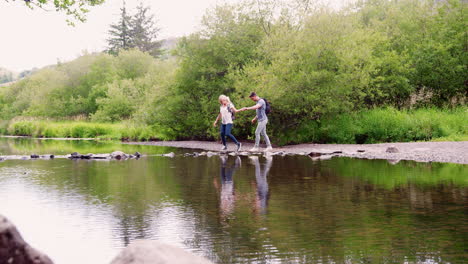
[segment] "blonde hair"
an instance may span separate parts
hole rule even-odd
[[[218,99],[221,104],[222,99],[223,100],[226,100],[228,105],[231,104],[230,98],[228,96],[224,95],[220,95]]]

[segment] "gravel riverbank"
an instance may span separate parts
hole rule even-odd
[[[291,145],[282,147],[274,148],[273,152],[281,152],[306,155],[312,152],[325,155],[334,153],[333,156],[338,156],[369,159],[384,159],[391,160],[396,162],[400,160],[410,160],[422,162],[443,162],[464,164],[468,164],[468,141],[460,142],[421,142],[399,143],[365,144],[361,145],[355,144],[307,144]],[[160,141],[158,142],[129,142],[125,144],[165,146],[212,151],[220,151],[221,146],[218,142],[196,141]],[[246,151],[252,147],[253,143],[243,143],[242,151]],[[388,147],[394,147],[399,151],[395,153],[387,153]],[[235,144],[228,144],[229,150],[235,150]]]

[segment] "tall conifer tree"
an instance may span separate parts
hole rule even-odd
[[[131,21],[132,19],[127,13],[125,5],[125,1],[123,1],[123,6],[120,10],[121,12],[119,21],[115,24],[110,25],[111,29],[108,32],[111,37],[107,40],[108,42],[108,52],[115,55],[122,49],[128,49],[134,47],[132,41],[131,30],[132,32],[131,25]]]
[[[153,14],[150,13],[151,11],[149,6],[145,6],[140,2],[136,9],[136,14],[132,16],[131,23],[131,40],[133,45],[138,48],[142,51],[150,54],[155,57],[160,54],[160,49],[161,43],[158,41],[156,41],[157,35],[160,30],[156,25],[156,20]]]

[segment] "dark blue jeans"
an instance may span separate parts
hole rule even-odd
[[[231,133],[231,131],[233,124],[221,124],[220,133],[222,141],[224,146],[226,146],[226,136],[230,138],[237,146],[239,143],[236,139]]]

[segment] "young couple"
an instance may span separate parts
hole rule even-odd
[[[255,133],[255,146],[249,151],[258,151],[259,149],[260,138],[261,134],[264,137],[267,147],[264,151],[271,151],[272,147],[268,136],[266,132],[266,127],[268,120],[266,113],[266,104],[265,100],[261,98],[254,92],[252,92],[249,97],[252,100],[257,103],[253,106],[249,107],[244,107],[240,109],[236,109],[230,101],[229,97],[222,95],[219,97],[220,107],[220,112],[212,126],[216,127],[220,118],[222,122],[220,130],[220,133],[223,145],[222,150],[227,150],[226,139],[227,135],[237,146],[237,151],[240,151],[241,147],[241,143],[237,141],[235,137],[231,133],[232,125],[233,127],[232,113],[249,110],[256,110],[256,117],[252,119],[252,123],[258,122],[258,124]]]

